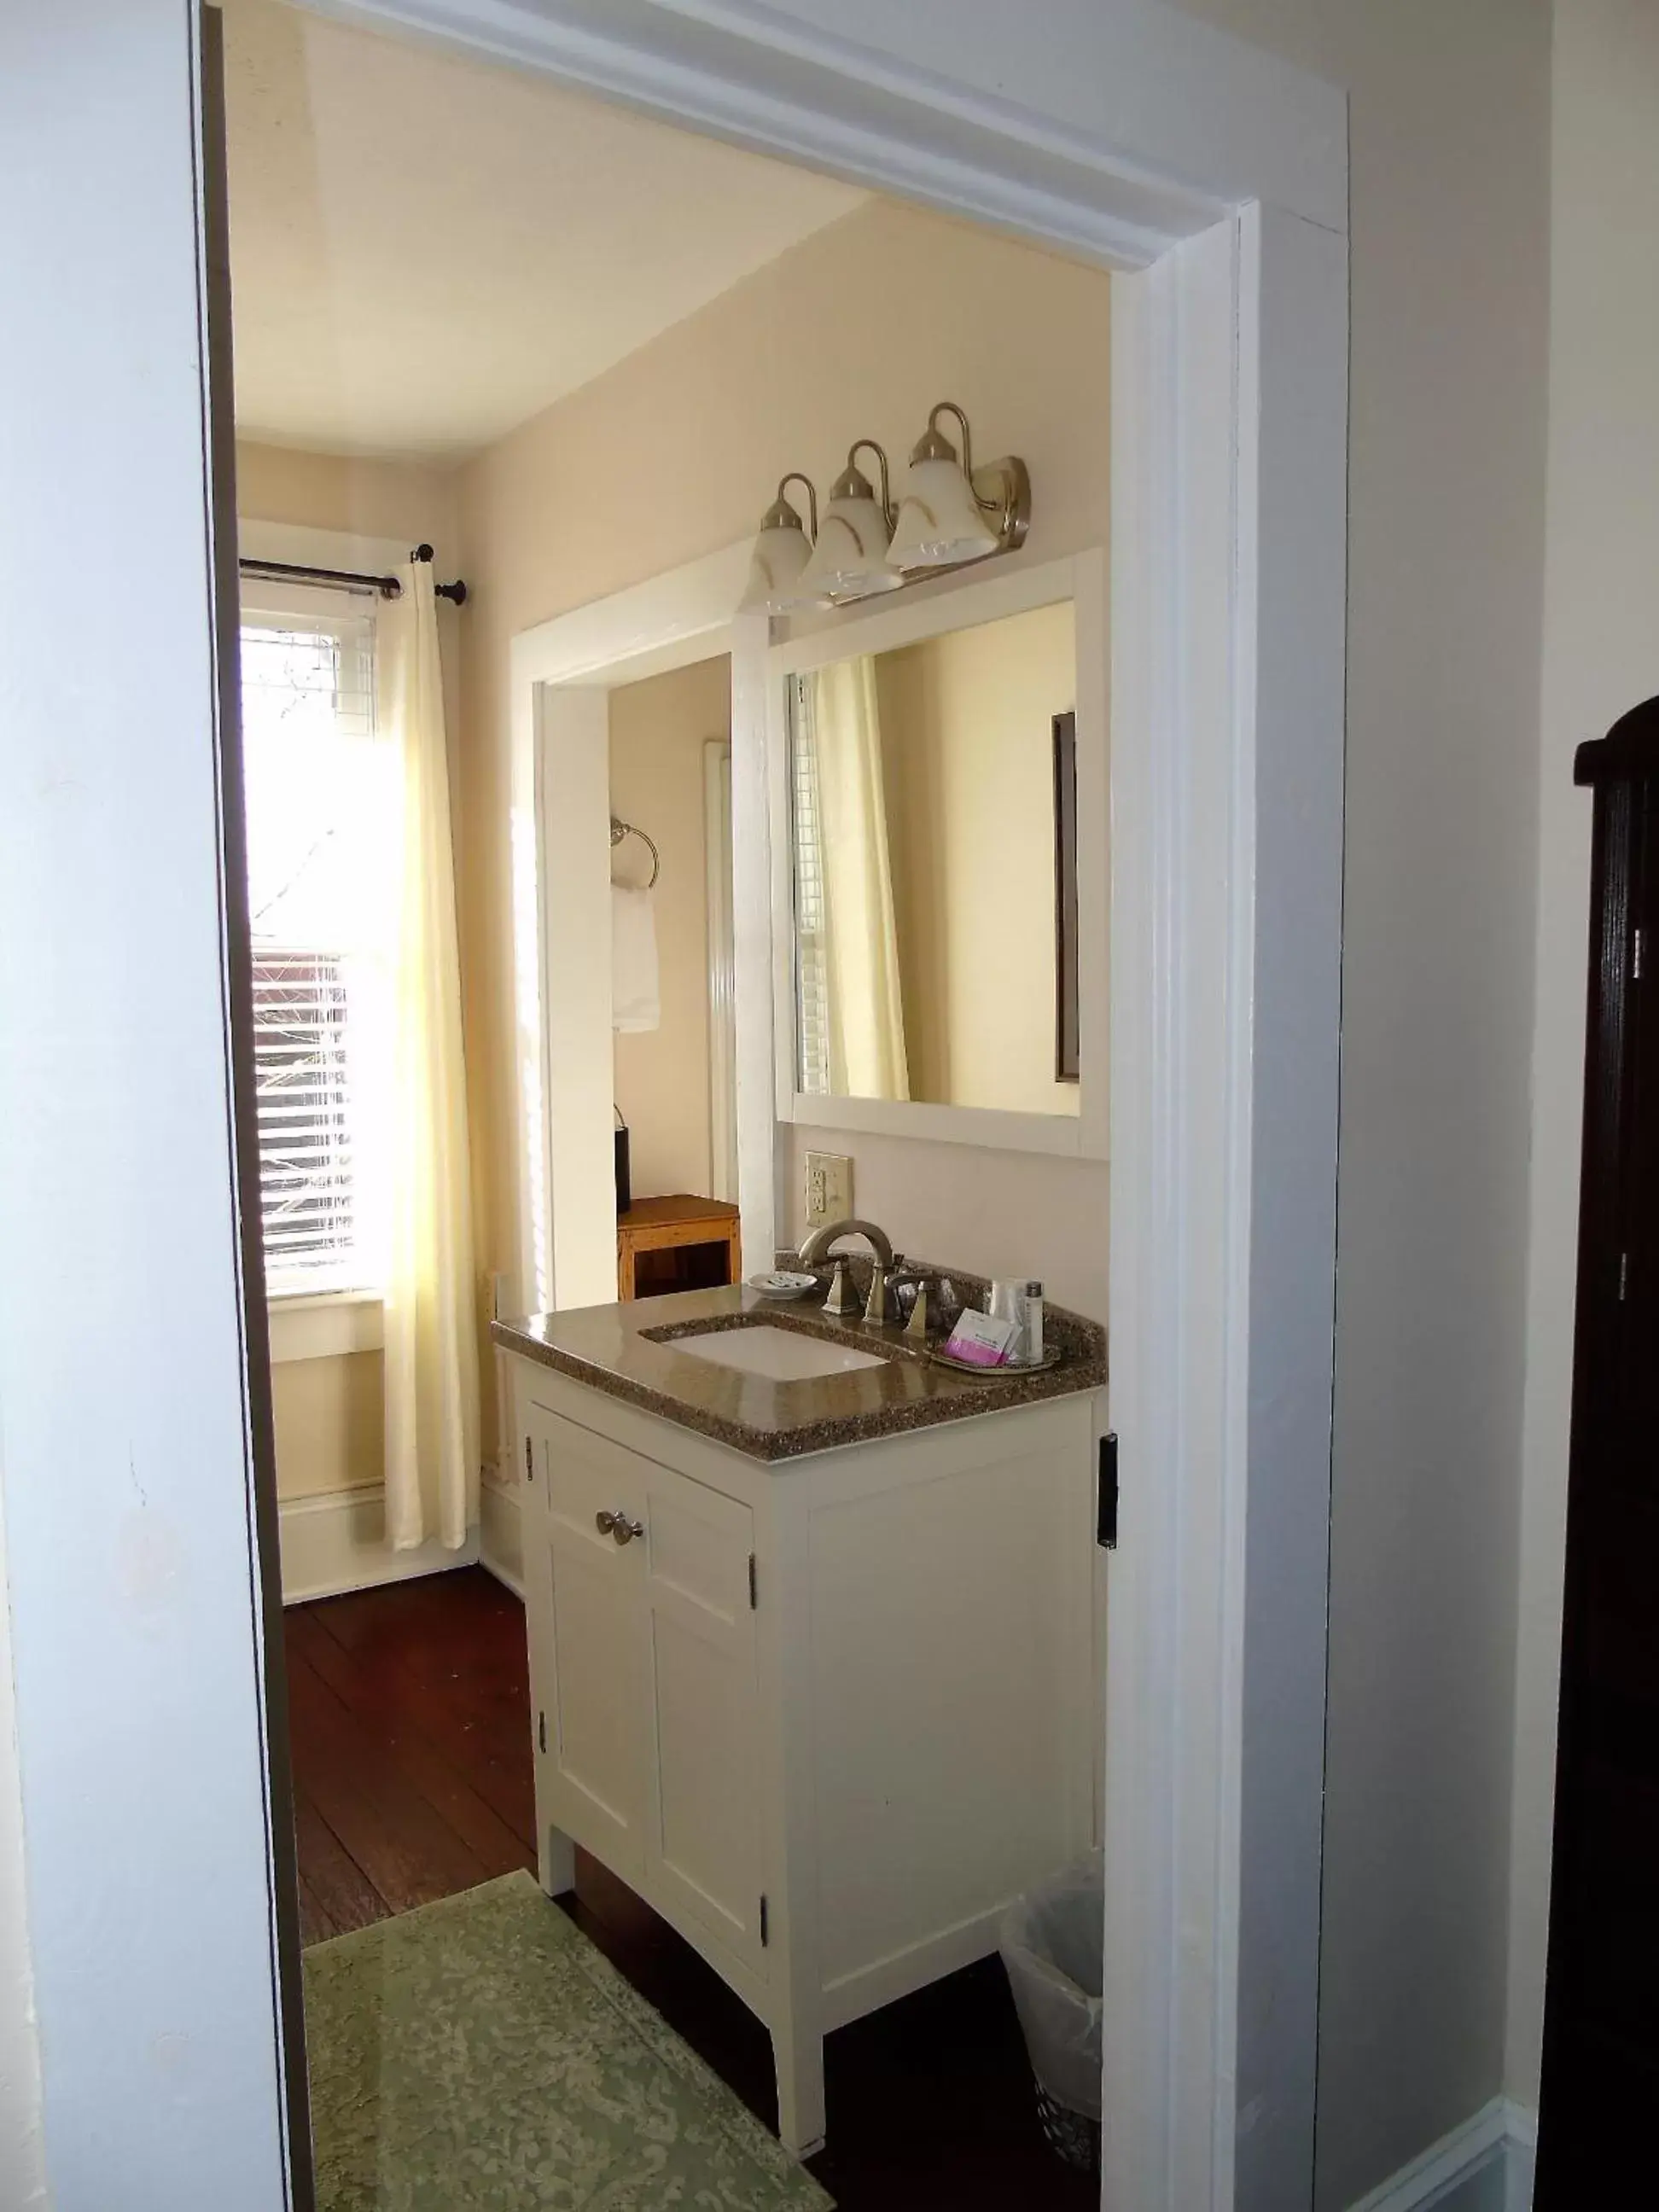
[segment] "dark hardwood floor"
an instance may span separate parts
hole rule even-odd
[[[285,1614],[303,1937],[314,1942],[535,1863],[531,1732],[523,1615],[519,1601],[480,1569],[469,1569],[289,1609]],[[1095,2185],[1058,2163],[1040,2136],[1021,2037],[1000,1963],[992,1959],[841,2030],[827,2044],[828,2148],[809,2164],[845,2212],[1083,2212],[1098,2203]],[[577,1924],[770,2128],[776,2118],[769,2037],[744,2006],[664,1921],[594,1862],[579,1852],[576,1896],[562,1901]]]

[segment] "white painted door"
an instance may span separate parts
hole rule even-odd
[[[532,1450],[545,1463],[545,1517],[538,1534],[535,1516],[528,1517],[526,1574],[532,1627],[532,1663],[538,1664],[538,1696],[547,1729],[544,1816],[624,1878],[639,1878],[644,1866],[649,1730],[643,1613],[642,1528],[646,1500],[637,1456],[555,1415],[532,1413]]]
[[[667,1910],[689,1917],[754,1969],[761,1965],[763,1866],[758,1765],[758,1708],[752,1515],[746,1505],[671,1470],[643,1462],[648,1534],[644,1578],[647,1647],[653,1728],[647,1855],[650,1889]]]

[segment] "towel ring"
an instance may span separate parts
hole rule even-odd
[[[639,837],[649,849],[652,858],[652,872],[646,889],[654,888],[659,873],[660,860],[658,848],[648,833],[612,815],[611,818],[611,843],[613,849],[629,835]]]

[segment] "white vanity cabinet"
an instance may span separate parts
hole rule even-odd
[[[775,2043],[781,2140],[805,2154],[823,2139],[823,2036],[843,2023],[987,1954],[1008,1899],[1090,1847],[1096,1830],[1092,1618],[1096,1397],[1089,1392],[769,1463],[724,1446],[520,1355],[511,1360],[520,1454],[524,1573],[530,1637],[541,1878],[550,1894],[572,1885],[573,1843],[586,1848],[677,1927],[769,2026]]]

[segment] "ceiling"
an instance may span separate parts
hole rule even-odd
[[[609,107],[580,94],[263,0],[227,0],[226,66],[238,429],[240,435],[339,452],[441,459],[475,451],[592,378],[866,198],[850,187]]]

